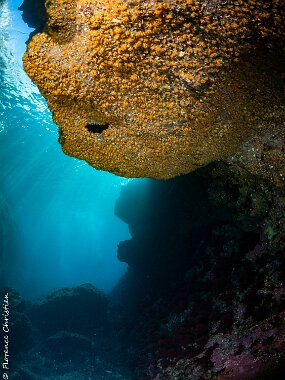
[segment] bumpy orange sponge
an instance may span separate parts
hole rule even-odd
[[[94,167],[128,177],[170,178],[193,170],[212,161],[227,156],[250,135],[257,133],[280,115],[282,92],[280,85],[282,70],[270,57],[273,51],[284,49],[285,23],[284,0],[164,0],[47,0],[46,4],[49,20],[44,32],[33,37],[24,58],[25,70],[44,95],[53,114],[54,120],[60,127],[60,142],[65,153],[85,160]]]

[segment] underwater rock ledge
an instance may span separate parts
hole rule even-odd
[[[241,172],[232,171],[232,167],[224,163],[215,163],[188,175],[166,181],[148,181],[148,199],[141,197],[139,185],[135,182],[130,183],[122,189],[115,210],[116,214],[128,224],[132,238],[119,244],[118,257],[129,264],[128,271],[113,293],[115,299],[121,298],[123,304],[128,302],[128,307],[124,312],[125,322],[120,334],[125,349],[131,346],[133,350],[132,364],[135,372],[132,380],[279,380],[285,379],[285,293],[284,282],[285,260],[285,187],[276,187],[245,170]],[[143,206],[145,213],[139,213]]]
[[[30,42],[24,58],[24,68],[46,99],[60,132],[59,140],[65,153],[84,160],[97,169],[106,170],[125,177],[149,177],[159,179],[169,178],[190,172],[210,162],[228,157],[236,151],[239,146],[250,138],[268,133],[277,126],[279,135],[284,138],[284,74],[285,4],[279,0],[240,0],[235,2],[220,0],[211,1],[197,0],[163,2],[159,1],[139,1],[52,0],[46,2],[48,21],[43,33],[35,35]]]

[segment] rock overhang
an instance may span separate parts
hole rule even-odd
[[[253,135],[263,133],[270,125],[284,122],[283,95],[280,85],[282,74],[271,57],[284,50],[284,4],[280,1],[240,0],[235,2],[190,0],[186,1],[178,0],[170,2],[150,1],[139,1],[51,0],[46,2],[48,21],[44,32],[34,36],[24,57],[25,70],[39,88],[46,99],[55,121],[60,127],[60,140],[64,153],[83,159],[96,168],[127,177],[169,178],[192,171],[199,167],[228,156],[234,152],[240,144]]]

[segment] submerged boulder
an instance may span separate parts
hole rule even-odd
[[[128,177],[168,178],[187,173],[214,160],[228,157],[239,145],[250,137],[270,132],[277,124],[280,138],[284,138],[284,131],[281,126],[285,119],[282,103],[284,95],[284,66],[285,6],[282,0],[241,0],[237,1],[209,0],[142,1],[52,0],[46,2],[48,21],[44,32],[33,37],[24,58],[24,67],[47,101],[55,122],[59,125],[60,140],[64,153],[85,160],[94,167]]]
[[[71,361],[78,364],[84,361],[86,357],[95,356],[95,345],[93,341],[89,338],[80,334],[72,333],[64,331],[60,331],[46,340],[41,348],[41,352],[47,356],[51,358],[55,359],[60,362]]]
[[[22,318],[20,326],[14,325],[14,319],[11,312],[11,346],[13,373],[13,379],[33,380],[44,379],[84,379],[129,380],[128,369],[123,366],[118,366],[113,359],[113,355],[115,341],[109,318],[111,311],[109,302],[105,294],[90,284],[86,284],[76,287],[59,289],[33,302],[27,302],[26,312],[30,319],[30,338],[25,346],[17,347],[17,357],[12,349],[12,343],[19,344],[19,337],[13,334],[21,334],[19,327],[26,333],[25,321],[22,314],[18,315]],[[18,306],[14,301],[19,302],[20,298],[13,292],[13,305],[11,301],[11,311]],[[12,290],[9,291],[12,302]]]
[[[34,326],[38,329],[43,336],[50,336],[55,334],[60,331],[65,330],[71,332],[88,336],[94,336],[94,334],[100,333],[103,327],[106,326],[108,318],[107,316],[108,302],[106,296],[99,290],[90,284],[85,284],[80,286],[72,288],[62,288],[42,298],[31,305],[29,312],[30,317]]]

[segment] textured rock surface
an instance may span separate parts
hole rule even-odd
[[[125,315],[127,328],[118,327],[126,348],[132,346],[133,354],[130,361],[135,373],[133,379],[180,380],[230,380],[282,380],[285,375],[284,359],[285,355],[285,290],[284,283],[285,261],[285,199],[284,186],[273,187],[270,183],[252,175],[246,170],[233,171],[233,165],[215,164],[186,176],[163,182],[150,182],[143,198],[133,182],[125,187],[117,204],[116,211],[129,225],[133,238],[120,244],[118,251],[119,258],[129,263],[129,272],[116,291],[115,298],[121,293],[122,300],[128,299],[130,305]],[[143,202],[145,212],[137,216]]]
[[[24,57],[24,68],[44,95],[53,114],[54,120],[60,127],[60,141],[65,153],[85,160],[96,168],[110,171],[121,176],[139,177],[168,178],[191,171],[214,160],[229,156],[248,137],[262,134],[277,126],[281,138],[285,138],[281,126],[285,119],[282,104],[284,93],[284,2],[280,0],[239,0],[234,2],[221,0],[155,1],[138,1],[52,0],[46,2],[49,20],[45,32],[34,36]]]
[[[90,284],[86,284],[72,288],[64,288],[56,291],[44,297],[33,304],[29,311],[29,315],[34,325],[46,336],[50,336],[62,330],[66,330],[74,333],[90,335],[99,334],[103,326],[108,323],[107,314],[107,298],[102,292]]]
[[[85,284],[77,287],[60,289],[33,302],[24,302],[13,289],[0,289],[2,295],[9,291],[10,311],[10,355],[11,363],[9,379],[18,380],[46,380],[57,379],[84,380],[89,379],[126,380],[130,379],[123,366],[118,367],[112,357],[112,347],[114,343],[110,331],[109,318],[110,306],[106,295],[90,284]]]

